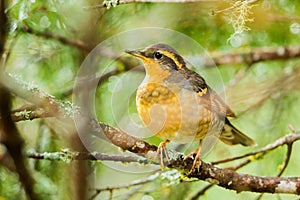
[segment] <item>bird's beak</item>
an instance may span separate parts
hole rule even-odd
[[[138,58],[142,59],[146,58],[145,57],[141,51],[133,50],[125,50],[125,52]]]

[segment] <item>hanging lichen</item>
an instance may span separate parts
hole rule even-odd
[[[231,5],[231,6],[223,10],[215,12],[216,13],[224,13],[228,21],[232,26],[234,30],[233,34],[231,34],[230,38],[227,40],[230,40],[235,36],[243,33],[250,30],[250,29],[247,24],[250,22],[253,22],[253,18],[250,16],[253,14],[251,10],[254,6],[254,3],[258,0],[244,0],[234,1],[230,0],[228,1]]]

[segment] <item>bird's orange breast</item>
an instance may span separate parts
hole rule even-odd
[[[207,109],[201,106],[199,96],[194,92],[175,87],[168,87],[165,85],[157,83],[147,83],[140,86],[137,92],[137,98],[136,100],[138,113],[145,126],[154,134],[163,139],[167,139],[183,143],[189,142],[193,140],[199,140],[204,138],[209,128],[212,117],[212,113]]]

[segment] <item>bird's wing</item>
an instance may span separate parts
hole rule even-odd
[[[186,78],[188,78],[189,82],[192,86],[193,90],[199,95],[201,105],[202,105],[208,109],[216,113],[222,117],[235,117],[234,113],[230,108],[216,92],[207,85],[203,77],[196,73],[197,72],[189,71]]]

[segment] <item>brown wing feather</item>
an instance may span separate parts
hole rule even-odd
[[[202,105],[213,112],[218,114],[223,117],[235,117],[235,113],[231,110],[229,106],[227,106],[220,96],[212,89],[206,84],[206,82],[203,77],[200,76],[200,75],[193,71],[186,68],[183,68],[185,77],[189,80],[189,82],[192,86],[193,90],[197,93],[198,93],[201,99]]]
[[[222,98],[214,91],[210,88],[209,89],[211,105],[213,111],[218,113],[222,116],[231,117],[235,117],[235,115],[233,111],[232,111],[228,105],[226,105]]]

